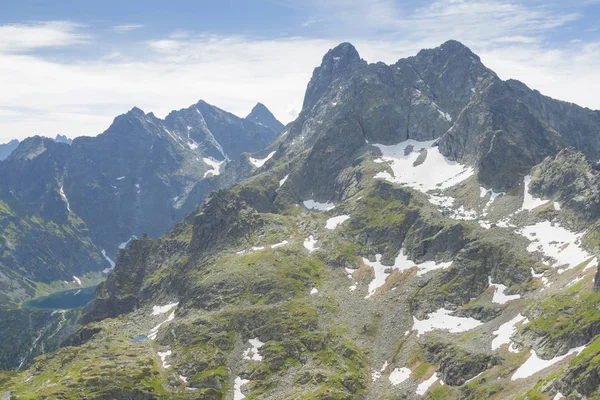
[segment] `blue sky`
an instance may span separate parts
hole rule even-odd
[[[548,95],[600,110],[600,22],[600,0],[558,1],[517,0],[437,0],[415,1],[373,0],[149,1],[22,0],[18,2],[4,2],[0,16],[0,118],[0,142],[37,134],[95,135],[106,129],[115,116],[135,106],[164,117],[170,110],[185,107],[201,99],[242,116],[258,101],[265,103],[283,123],[292,120],[298,113],[306,85],[314,68],[328,49],[343,41],[351,41],[368,62],[394,62],[399,58],[412,55],[423,47],[434,47],[449,39],[460,40],[481,56],[483,62],[505,79],[516,78]]]

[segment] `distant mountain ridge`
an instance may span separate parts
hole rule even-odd
[[[0,161],[5,159],[17,148],[20,142],[19,140],[14,139],[9,142],[4,144],[0,144]],[[57,142],[63,142],[61,143],[71,144],[73,140],[63,135],[58,134],[53,140]]]
[[[10,298],[23,299],[32,295],[22,288],[27,280],[49,282],[56,280],[71,280],[88,272],[109,269],[120,245],[131,238],[146,233],[152,237],[158,237],[198,205],[212,189],[221,185],[216,179],[230,159],[238,158],[245,151],[253,152],[269,145],[278,133],[265,126],[235,116],[201,101],[189,108],[171,112],[164,120],[136,108],[116,118],[105,132],[95,137],[79,137],[72,140],[60,135],[54,140],[37,136],[23,140],[0,165],[0,219],[0,226],[4,226],[0,239],[5,239],[4,252],[0,252],[0,273],[18,274],[19,279],[0,277],[1,281],[11,281],[12,289],[6,292]],[[66,232],[54,238],[53,225]],[[25,219],[36,218],[19,228]],[[44,234],[45,240],[34,240]]]

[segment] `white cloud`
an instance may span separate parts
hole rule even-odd
[[[82,25],[64,21],[52,21],[48,22],[35,22],[23,24],[16,24],[0,25],[0,52],[14,52],[29,51],[42,48],[63,47],[87,43],[90,38],[89,36],[81,32]]]
[[[189,106],[201,99],[244,117],[258,101],[265,103],[282,121],[287,122],[295,117],[303,98],[305,88],[315,66],[319,64],[324,53],[337,43],[333,41],[305,39],[255,40],[239,37],[201,36],[167,44],[148,43],[148,58],[122,61],[119,53],[111,54],[95,61],[72,63],[57,63],[30,55],[0,54],[0,108],[26,109],[9,119],[0,119],[0,142],[15,136],[20,138],[35,134],[53,135],[63,133],[69,136],[94,135],[106,129],[116,115],[137,105],[147,112],[152,111],[164,117],[170,110]]]
[[[144,25],[140,24],[126,24],[124,25],[118,25],[113,27],[112,30],[118,33],[123,33],[138,29],[140,29],[144,27]]]
[[[449,39],[460,40],[481,56],[483,62],[505,79],[516,78],[545,94],[600,110],[600,99],[593,94],[600,92],[597,67],[600,63],[600,43],[574,42],[556,48],[549,46],[545,38],[549,32],[576,19],[575,13],[559,14],[548,8],[496,0],[471,1],[463,0],[436,0],[416,10],[406,10],[389,0],[306,0],[316,11],[315,27],[326,25],[332,29],[327,38],[285,37],[272,39],[237,36],[222,36],[179,31],[164,37],[140,43],[129,43],[130,47],[112,46],[108,53],[96,59],[69,63],[58,63],[38,56],[18,54],[4,37],[0,26],[0,108],[12,112],[0,119],[0,141],[36,134],[94,135],[106,129],[116,115],[136,106],[164,117],[170,110],[186,107],[201,99],[241,116],[246,115],[257,101],[265,103],[283,123],[290,122],[300,110],[305,89],[314,68],[319,65],[325,51],[343,41],[351,41],[368,62],[382,61],[392,63],[403,57],[414,55],[422,48],[434,47]],[[42,29],[54,27],[46,41],[32,39],[15,48],[22,49],[84,43],[88,38],[82,35],[80,25],[66,22],[27,25]],[[64,41],[55,39],[60,32],[66,37]],[[386,34],[375,34],[384,29]]]

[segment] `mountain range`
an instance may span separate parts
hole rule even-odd
[[[116,266],[96,289],[95,300],[83,308],[52,315],[19,359],[24,371],[0,373],[0,391],[6,398],[183,399],[599,399],[600,349],[600,293],[595,279],[600,249],[600,141],[600,112],[546,97],[518,81],[502,80],[462,43],[451,41],[391,64],[367,64],[351,44],[343,43],[328,52],[312,74],[299,117],[283,128],[260,103],[244,121],[202,102],[160,120],[135,108],[96,138],[76,138],[69,147],[37,137],[25,141],[0,165],[1,177],[10,176],[0,196],[5,215],[27,216],[44,212],[43,220],[81,240],[71,248],[87,255],[86,246],[96,247],[97,272],[103,267],[99,253],[115,256]],[[50,274],[47,280],[64,279],[54,262],[43,261],[37,273],[30,263],[8,267],[6,274]],[[5,249],[16,240],[24,244],[38,233],[4,235]],[[71,250],[68,257],[84,257]]]

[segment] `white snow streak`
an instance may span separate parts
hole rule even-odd
[[[334,230],[335,229],[341,224],[350,219],[350,215],[341,215],[339,216],[333,217],[327,220],[326,223],[326,229],[330,230]]]
[[[289,176],[289,174],[287,175],[279,181],[279,187],[282,187],[283,185],[287,180]]]
[[[503,324],[492,334],[496,336],[492,341],[491,345],[491,349],[494,350],[499,349],[502,345],[506,344],[510,344],[510,338],[513,334],[517,332],[517,325],[521,323],[523,325],[529,322],[525,316],[519,314],[509,321]]]

